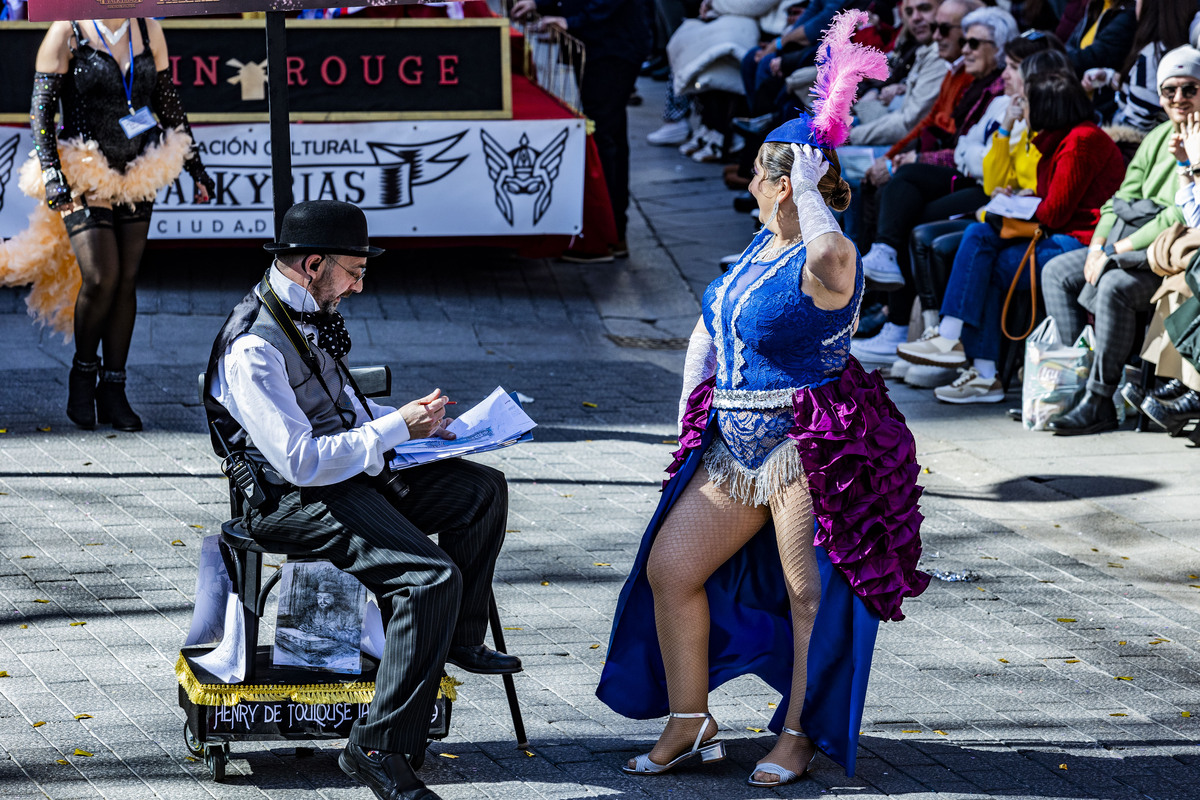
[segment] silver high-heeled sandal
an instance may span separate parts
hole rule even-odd
[[[747,780],[748,784],[755,787],[768,788],[781,786],[795,782],[807,774],[817,753],[814,745],[814,753],[802,772],[797,773],[772,762],[758,763]],[[773,782],[755,781],[753,775],[760,772],[777,776],[780,780]],[[808,738],[806,734],[799,730],[783,727],[781,732],[802,738]]]
[[[631,769],[627,764],[620,767],[624,773],[632,775],[652,775],[664,773],[698,755],[703,763],[717,762],[726,758],[725,743],[709,740],[702,746],[708,721],[713,719],[709,712],[694,713],[683,713],[671,712],[669,716],[682,719],[705,719],[691,749],[678,756],[666,764],[661,765],[651,761],[649,754],[637,755],[634,760],[635,766]]]

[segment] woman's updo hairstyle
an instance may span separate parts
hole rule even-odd
[[[831,166],[819,181],[817,187],[827,205],[835,211],[843,211],[849,206],[851,196],[849,184],[841,177],[840,164],[835,150],[822,148],[821,152]],[[767,142],[762,145],[758,156],[764,170],[764,180],[776,182],[785,175],[790,177],[794,160],[794,156],[791,144],[779,142]]]

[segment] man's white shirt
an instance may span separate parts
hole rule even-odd
[[[297,486],[318,486],[335,484],[364,472],[374,476],[384,468],[384,452],[409,439],[407,424],[396,409],[367,400],[373,420],[348,385],[343,389],[357,420],[353,429],[330,435],[315,437],[309,420],[299,406],[288,379],[284,358],[278,349],[256,334],[248,333],[237,338],[218,362],[213,396],[247,432],[254,445],[285,480]],[[268,282],[284,304],[297,311],[316,312],[317,304],[306,288],[292,281],[272,265]],[[297,328],[311,343],[316,341],[317,327],[297,322]]]

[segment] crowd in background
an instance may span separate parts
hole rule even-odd
[[[1049,428],[1064,436],[1114,430],[1126,403],[1175,433],[1200,414],[1200,377],[1195,366],[1200,301],[1192,297],[1199,272],[1189,269],[1200,241],[1200,209],[1192,190],[1200,174],[1200,3],[1195,0],[709,0],[656,0],[656,51],[642,73],[668,82],[662,125],[647,138],[697,161],[723,164],[736,211],[754,214],[757,205],[748,192],[759,144],[768,132],[810,105],[820,33],[844,8],[864,9],[870,18],[855,40],[886,50],[891,76],[859,93],[849,145],[838,152],[844,174],[856,190],[842,227],[858,245],[870,289],[852,348],[857,359],[953,404],[1003,402],[1021,361],[1022,340],[1045,313],[1053,318],[1058,337],[1070,345],[1089,325],[1093,356],[1084,387]]]

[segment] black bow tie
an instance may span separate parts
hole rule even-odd
[[[346,329],[344,319],[338,311],[299,312],[289,308],[289,315],[295,321],[315,326],[318,331],[317,346],[339,361],[348,354],[352,346],[351,339]]]

